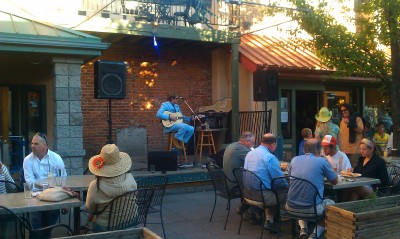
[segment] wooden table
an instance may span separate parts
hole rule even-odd
[[[355,187],[367,185],[372,185],[381,183],[379,179],[363,177],[358,177],[356,178],[344,178],[335,185],[332,184],[328,181],[327,180],[324,184],[325,189],[329,189],[333,190],[350,188]],[[349,179],[354,181],[348,181]]]
[[[65,186],[70,188],[74,191],[85,191],[88,189],[90,182],[94,180],[96,176],[92,175],[69,175],[65,177]],[[37,185],[45,182],[49,183],[50,188],[55,186],[55,178],[43,178],[45,179],[40,179],[36,181]]]
[[[78,198],[72,198],[68,199],[58,202],[51,202],[41,201],[35,198],[26,199],[24,195],[24,191],[19,193],[0,194],[0,205],[6,207],[15,213],[25,213],[45,211],[52,210],[58,210],[64,208],[74,208],[74,226],[73,231],[74,229],[75,234],[79,234],[80,224],[80,207],[82,203]]]

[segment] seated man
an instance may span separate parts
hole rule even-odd
[[[348,171],[351,169],[351,165],[350,161],[345,153],[341,152],[337,147],[337,141],[335,137],[330,135],[325,135],[321,143],[326,158],[332,167],[339,175],[341,171]]]
[[[277,158],[272,154],[275,150],[277,145],[276,141],[276,137],[272,134],[268,133],[268,134],[263,135],[260,146],[255,149],[247,154],[245,161],[244,168],[255,173],[262,181],[265,186],[269,189],[271,189],[271,183],[273,178],[283,176],[283,173],[280,167],[280,164]],[[278,232],[279,230],[277,223],[274,223],[274,217],[277,216],[277,212],[278,208],[266,208],[265,210],[266,220],[264,226],[265,229],[274,232]],[[264,197],[265,205],[270,206],[277,206],[277,202],[275,194],[270,190],[264,190]],[[283,181],[283,186],[287,186],[286,181]],[[258,188],[258,186],[254,185]]]
[[[48,148],[48,143],[46,135],[42,133],[38,133],[33,136],[31,143],[32,152],[26,156],[23,162],[23,165],[25,181],[29,183],[35,183],[39,179],[51,177],[56,176],[67,176],[64,163],[61,157],[56,153],[52,151]],[[34,229],[52,225],[56,223],[59,217],[59,210],[50,210],[52,211],[37,212],[31,213],[31,224]],[[39,235],[31,233],[29,238],[50,238],[50,231],[46,231]]]
[[[171,132],[176,132],[174,136],[177,139],[186,143],[187,143],[192,136],[194,132],[194,127],[190,125],[184,123],[176,122],[178,120],[182,119],[185,121],[190,122],[191,118],[189,117],[185,117],[182,113],[179,107],[178,102],[179,97],[174,95],[167,96],[167,101],[161,104],[161,106],[156,115],[156,117],[162,120],[170,121],[171,124],[167,127],[164,126],[164,132],[168,133]]]
[[[233,169],[243,167],[246,155],[250,152],[255,143],[255,138],[252,132],[247,131],[242,133],[238,141],[233,143],[229,144],[225,150],[223,157],[223,170],[225,174],[232,182],[228,181],[227,184],[231,194],[236,196],[240,195],[240,191],[238,183],[231,183],[236,181],[236,180],[233,174]],[[260,218],[257,208],[255,206],[249,210],[244,215],[244,219],[249,221],[255,224],[258,224],[257,218]],[[247,207],[242,203],[235,211],[240,214],[245,211],[246,211]]]
[[[321,146],[317,139],[310,139],[305,142],[304,149],[305,155],[297,156],[293,158],[288,170],[290,176],[292,176],[307,180],[315,185],[321,196],[324,195],[324,177],[334,185],[338,183],[338,178],[336,173],[325,158],[320,157]],[[307,216],[307,214],[314,212],[314,207],[313,194],[302,191],[303,188],[298,185],[294,186],[290,185],[287,197],[286,207],[288,210],[297,212],[301,216]],[[313,239],[314,238],[320,238],[324,231],[323,227],[318,224],[313,233],[308,237],[307,221],[299,220],[299,224],[301,228],[300,233],[300,238],[303,239],[308,238]],[[334,204],[334,201],[329,199],[322,199],[317,196],[317,214],[321,215],[324,213],[326,205],[330,205]],[[318,236],[315,232],[318,226]],[[298,195],[302,195],[305,197],[298,197]]]

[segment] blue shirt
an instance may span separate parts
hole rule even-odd
[[[180,112],[184,118],[183,120],[189,122],[190,122],[191,117],[185,117],[181,111],[179,105],[177,104],[171,104],[171,102],[167,101],[163,103],[162,102],[161,106],[156,115],[156,117],[161,119],[164,120],[169,120],[169,114],[165,113],[165,111],[168,111],[172,113]],[[166,133],[167,132],[173,131],[173,127],[169,128],[164,127]]]
[[[289,175],[307,180],[315,185],[321,197],[323,197],[324,191],[324,178],[326,177],[328,181],[334,180],[337,176],[336,172],[332,168],[329,163],[326,159],[322,157],[318,157],[312,154],[307,153],[307,154],[299,156],[294,157],[291,162],[288,171],[289,171]],[[306,208],[310,207],[314,204],[313,199],[313,194],[305,192],[298,185],[295,187],[289,187],[287,203],[290,207],[297,208]],[[296,200],[290,195],[303,195],[300,201],[298,196]],[[319,204],[323,201],[318,195],[316,203]]]
[[[244,168],[255,173],[262,181],[265,186],[269,189],[271,189],[271,182],[273,178],[283,176],[283,173],[280,167],[280,164],[277,158],[269,151],[267,147],[261,145],[255,149],[251,151],[246,155],[245,160]],[[282,181],[286,184],[285,180]]]

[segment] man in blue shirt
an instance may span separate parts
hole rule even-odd
[[[271,183],[273,178],[283,176],[283,173],[280,167],[279,160],[272,154],[275,150],[277,146],[276,137],[272,134],[268,133],[263,135],[260,146],[255,149],[247,154],[245,161],[244,168],[255,173],[262,181],[264,185],[267,189],[271,189]],[[274,223],[274,216],[277,216],[277,208],[265,208],[266,221],[263,227],[272,232],[278,232],[279,230],[277,223]],[[263,192],[264,196],[265,205],[270,206],[277,206],[276,195],[270,190],[266,190]],[[284,179],[281,186],[287,187],[286,181]]]
[[[304,147],[305,155],[297,156],[293,158],[288,170],[290,176],[292,176],[306,180],[314,184],[322,198],[324,194],[324,177],[334,185],[338,183],[338,176],[326,159],[320,156],[321,149],[321,145],[318,140],[313,138],[306,141]],[[295,185],[291,184],[289,187],[286,204],[287,209],[300,215],[314,212],[314,203],[313,198],[314,194],[303,190],[307,187],[301,187],[300,182]],[[302,239],[310,238],[309,239],[319,238],[322,234],[323,236],[324,228],[318,224],[318,235],[315,234],[315,230],[308,238],[307,225],[307,221],[299,220],[299,224],[301,228],[300,237]],[[317,196],[317,214],[320,215],[324,213],[326,205],[330,205],[334,204],[334,201],[330,199],[322,199]],[[303,195],[300,198],[299,195]]]
[[[175,95],[171,95],[167,97],[167,101],[161,104],[161,106],[156,115],[156,117],[162,120],[166,120],[172,122],[172,126],[168,127],[164,127],[164,132],[168,133],[171,132],[176,132],[174,136],[177,139],[186,143],[187,143],[192,136],[194,132],[194,127],[190,125],[184,123],[176,122],[178,120],[182,119],[185,121],[190,122],[191,118],[189,117],[185,117],[182,113],[179,107],[178,103],[179,97]],[[181,114],[181,117],[178,117],[175,113]]]

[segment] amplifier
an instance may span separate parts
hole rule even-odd
[[[153,152],[148,152],[148,169],[150,172],[150,165],[154,165],[156,171],[160,171],[164,172],[169,171],[177,171],[177,155],[175,151],[151,151]]]

